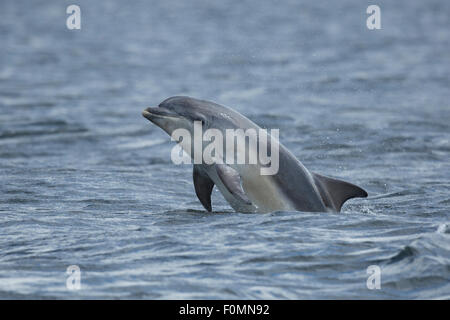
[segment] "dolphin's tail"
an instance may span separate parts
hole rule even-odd
[[[342,205],[349,199],[356,197],[366,197],[368,196],[367,192],[363,189],[353,184],[340,180],[324,176],[318,174],[312,173],[315,183],[319,189],[320,194],[325,205],[329,208],[335,211],[340,212]]]

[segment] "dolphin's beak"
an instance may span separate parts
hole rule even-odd
[[[142,111],[142,115],[149,120],[153,122],[153,120],[160,118],[175,118],[179,116],[175,113],[171,111],[161,107],[149,107]]]

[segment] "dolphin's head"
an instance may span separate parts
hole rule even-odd
[[[192,134],[195,121],[201,121],[202,125],[204,129],[209,127],[212,119],[216,117],[220,106],[213,103],[188,97],[180,96],[176,96],[167,99],[162,102],[156,107],[149,107],[142,112],[143,116],[164,130],[170,135],[172,135],[173,131],[180,128],[188,130]]]

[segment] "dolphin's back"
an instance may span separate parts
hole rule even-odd
[[[306,169],[300,161],[282,145],[280,143],[279,158],[279,172],[273,176],[274,182],[283,193],[294,209],[299,211],[318,212],[323,212],[327,210],[318,190],[315,185],[313,177],[310,172]]]

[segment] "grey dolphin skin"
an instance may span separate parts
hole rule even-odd
[[[362,188],[347,182],[324,176],[308,171],[298,159],[280,143],[269,135],[268,145],[276,143],[279,151],[279,167],[277,173],[270,175],[261,175],[260,170],[263,164],[229,164],[224,161],[211,164],[202,163],[193,165],[193,178],[195,191],[201,203],[207,211],[212,211],[211,194],[215,184],[230,205],[238,212],[263,212],[286,211],[325,212],[340,212],[342,205],[349,199],[356,197],[367,197],[367,193]],[[170,135],[177,129],[184,128],[192,134],[194,130],[194,122],[201,121],[204,128],[213,128],[224,132],[227,129],[262,129],[244,116],[230,108],[212,102],[181,96],[175,96],[165,100],[156,107],[147,108],[142,112],[143,116],[164,130]],[[183,147],[188,154],[193,155],[193,150],[187,150]]]

